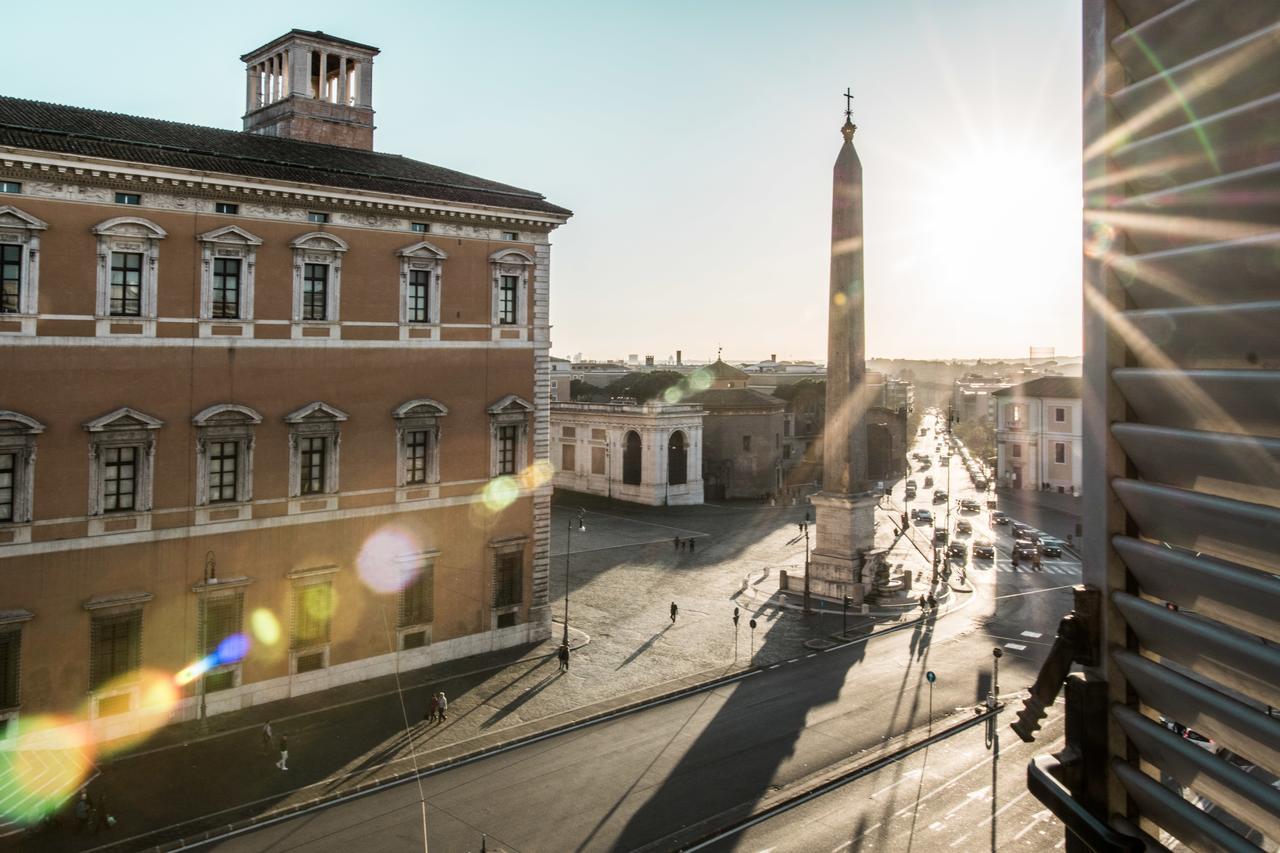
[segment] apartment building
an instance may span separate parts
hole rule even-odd
[[[996,391],[992,396],[997,405],[997,476],[1000,487],[1025,490],[1047,490],[1073,495],[1081,494],[1082,458],[1082,380],[1077,377],[1044,377]]]
[[[373,150],[372,73],[376,47],[296,29],[245,55],[246,112],[241,132],[0,97],[0,351],[5,367],[0,396],[0,718],[48,714],[91,721],[100,736],[118,736],[138,726],[149,682],[204,660],[172,710],[177,719],[221,712],[393,672],[483,651],[547,637],[549,329],[549,233],[572,214],[533,192]]]

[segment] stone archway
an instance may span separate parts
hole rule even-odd
[[[687,465],[688,449],[687,442],[684,432],[678,430],[672,433],[668,446],[667,472],[669,485],[685,485],[687,481]]]
[[[640,485],[642,481],[642,441],[640,436],[636,431],[632,430],[627,432],[624,438],[623,459],[623,484],[630,485]]]

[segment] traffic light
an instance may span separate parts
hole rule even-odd
[[[735,626],[735,627],[739,624],[740,612],[738,607],[735,607],[733,611],[732,620]]]

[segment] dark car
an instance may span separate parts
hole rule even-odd
[[[1041,537],[1039,544],[1039,551],[1042,556],[1051,557],[1062,557],[1062,545],[1061,541],[1050,537]]]
[[[1037,550],[1035,546],[1025,541],[1021,541],[1014,546],[1011,556],[1014,564],[1018,565],[1022,563],[1032,564],[1036,561],[1037,555]]]
[[[948,495],[946,491],[942,490],[935,490],[933,493],[933,503],[945,503],[948,499]]]
[[[1012,522],[1011,527],[1011,532],[1015,539],[1028,538],[1027,534],[1035,530],[1031,526],[1020,522]]]
[[[915,518],[918,522],[932,525],[934,519],[930,510],[926,509],[913,510],[916,513]]]
[[[976,513],[981,511],[981,507],[977,500],[970,498],[965,498],[960,501],[960,506],[963,511],[972,512]]]
[[[1003,511],[996,510],[991,513],[991,520],[993,524],[1000,525],[1005,525],[1009,524],[1011,520],[1009,518]]]
[[[967,560],[968,550],[964,542],[951,542],[948,546],[946,550],[947,559],[954,559],[963,562]]]
[[[967,519],[960,519],[956,522],[955,529],[956,535],[967,535],[972,533],[972,527],[971,522]]]
[[[988,488],[988,483],[986,479],[981,477],[974,478],[974,487],[977,491],[982,492],[986,491]]]
[[[934,542],[937,544],[943,544],[947,543],[949,537],[948,532],[945,528],[938,527],[934,531]]]
[[[995,555],[995,550],[993,545],[988,539],[980,539],[973,545],[973,555],[975,559],[994,559]]]

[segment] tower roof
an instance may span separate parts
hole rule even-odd
[[[748,379],[749,375],[744,371],[726,363],[720,358],[705,368],[710,373],[712,380],[727,380]]]

